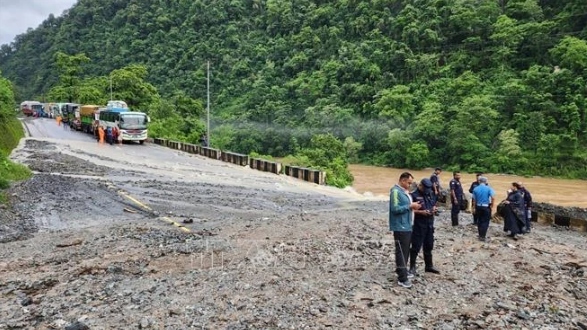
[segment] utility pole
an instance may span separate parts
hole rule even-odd
[[[112,78],[110,74],[110,100],[113,100],[112,95],[113,97],[112,86]]]
[[[210,147],[210,63],[211,62],[207,61],[207,147]]]

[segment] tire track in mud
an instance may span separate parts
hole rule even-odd
[[[112,181],[100,176],[67,174],[59,173],[50,173],[34,172],[35,175],[40,176],[50,176],[74,179],[77,180],[86,180],[90,182],[101,182],[97,185],[104,193],[108,192],[114,195],[110,196],[106,194],[103,195],[104,200],[108,198],[113,202],[123,205],[123,211],[130,213],[136,213],[138,212],[153,219],[157,219],[173,225],[186,233],[191,231],[181,224],[165,216],[160,216],[158,212],[149,206],[133,196],[128,192],[118,186]],[[117,196],[121,198],[115,198],[114,196]]]

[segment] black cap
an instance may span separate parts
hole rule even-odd
[[[433,187],[433,184],[431,180],[427,178],[423,178],[425,179],[422,179],[420,183],[422,184],[424,188],[429,188],[429,189]]]

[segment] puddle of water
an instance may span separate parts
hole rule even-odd
[[[535,202],[544,202],[564,206],[573,206],[587,208],[587,194],[583,191],[587,182],[583,180],[571,180],[536,177],[528,178],[513,175],[493,174],[486,174],[490,185],[494,188],[498,200],[506,198],[506,192],[514,181],[522,181],[526,187],[531,193]],[[377,195],[388,195],[390,189],[398,180],[399,176],[405,169],[388,168],[353,164],[348,167],[355,178],[353,188],[360,193],[370,192]],[[461,181],[466,192],[470,186],[475,179],[475,174],[461,173],[462,176]],[[416,181],[432,175],[433,169],[419,171],[407,170],[414,175]],[[452,174],[445,170],[440,177],[442,186],[446,188],[449,182],[452,178]]]

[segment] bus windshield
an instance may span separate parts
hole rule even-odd
[[[140,114],[126,113],[120,115],[120,119],[119,123],[120,129],[146,129],[147,125],[147,116],[144,114]]]

